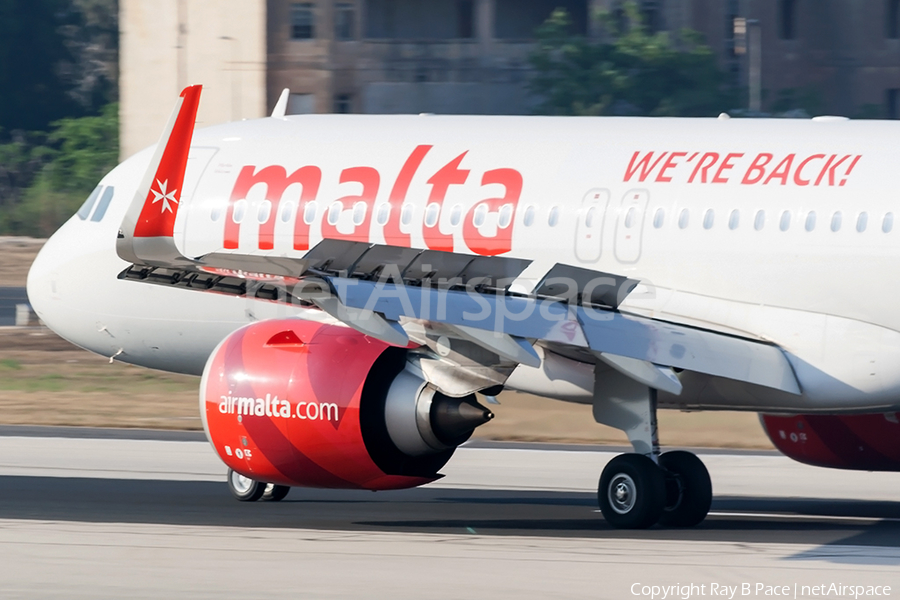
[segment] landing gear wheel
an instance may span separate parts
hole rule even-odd
[[[230,493],[238,500],[245,502],[251,502],[259,500],[263,495],[266,489],[267,484],[263,482],[259,482],[244,476],[230,469],[228,469],[227,481]]]
[[[660,524],[671,527],[692,527],[703,521],[709,512],[712,499],[712,486],[708,471],[703,463],[695,454],[684,451],[671,451],[661,455],[659,460],[660,466],[666,472],[667,488],[667,499],[665,508],[659,520]]]
[[[663,471],[648,457],[637,454],[624,454],[616,457],[609,462],[601,474],[598,491],[599,506],[605,519],[612,527],[626,529],[643,529],[651,526],[658,521],[664,509],[666,497],[666,484]]]
[[[261,498],[264,501],[268,501],[277,502],[282,500],[286,497],[290,490],[290,487],[276,484],[268,484],[265,488],[265,490]]]

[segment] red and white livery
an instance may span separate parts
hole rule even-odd
[[[92,351],[132,364],[201,376],[200,411],[211,444],[230,470],[230,490],[242,500],[281,499],[291,485],[390,490],[433,482],[458,446],[494,415],[480,403],[506,388],[591,405],[596,421],[625,430],[635,450],[610,462],[601,475],[598,496],[604,517],[616,527],[691,526],[705,519],[713,495],[709,474],[695,454],[660,451],[656,426],[657,408],[759,411],[765,429],[781,452],[805,463],[840,468],[900,470],[900,315],[894,300],[900,293],[900,240],[896,225],[900,124],[839,119],[781,120],[308,115],[244,121],[193,131],[201,88],[185,89],[159,144],[126,160],[105,177],[80,211],[49,240],[29,272],[28,293],[40,318],[62,336]]]

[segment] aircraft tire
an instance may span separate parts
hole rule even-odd
[[[261,498],[264,501],[278,502],[284,499],[289,492],[291,488],[288,486],[273,484],[268,484]]]
[[[654,525],[659,519],[664,509],[666,497],[666,485],[664,473],[650,458],[637,454],[623,454],[612,459],[604,469],[601,475],[598,488],[598,498],[601,511],[606,521],[613,527],[621,529],[642,529]]]
[[[253,502],[259,500],[265,492],[268,484],[250,479],[228,468],[227,481],[229,490],[236,499],[243,502]]]
[[[712,488],[710,476],[704,464],[695,454],[684,451],[671,451],[661,455],[659,460],[660,466],[666,473],[668,495],[666,505],[658,523],[670,527],[693,527],[702,522],[708,514],[712,500]]]

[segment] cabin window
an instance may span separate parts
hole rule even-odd
[[[629,229],[633,227],[637,210],[635,207],[630,207],[626,214],[624,225],[625,223],[625,227]]]
[[[805,223],[805,228],[807,232],[811,232],[815,229],[816,223],[816,211],[810,211],[807,215]]]
[[[558,224],[559,218],[559,208],[555,206],[551,208],[548,217],[548,223],[550,227],[554,227]]]
[[[386,203],[381,205],[378,211],[377,215],[376,220],[379,225],[384,226],[388,221],[390,213],[391,207],[390,203]]]
[[[715,214],[713,208],[706,211],[704,216],[703,225],[704,229],[708,230],[713,227],[715,218]]]
[[[759,210],[756,214],[754,222],[754,228],[756,231],[760,231],[764,228],[765,224],[766,216],[764,210]]]
[[[91,218],[91,221],[96,222],[100,222],[104,217],[114,195],[114,187],[108,186],[104,191]]]
[[[327,220],[329,224],[333,226],[337,225],[339,219],[343,208],[342,202],[336,201],[330,205],[327,216]]]
[[[222,211],[220,206],[216,205],[217,206],[213,206],[210,212],[210,219],[212,222],[216,222],[220,219],[222,215]]]
[[[856,231],[861,233],[865,231],[867,227],[868,217],[867,212],[863,212],[858,215],[856,227]]]
[[[462,205],[457,204],[452,207],[450,218],[450,224],[452,227],[456,227],[460,224],[462,217]]]
[[[424,223],[426,227],[434,227],[438,222],[440,214],[440,206],[436,203],[432,203],[426,206]]]
[[[589,228],[593,227],[594,218],[596,211],[596,207],[591,206],[587,211],[585,217],[584,224],[585,222],[585,227]]]
[[[286,223],[290,222],[294,209],[294,202],[287,202],[282,205],[280,211],[280,218],[281,222]]]
[[[837,232],[841,229],[842,221],[842,213],[839,211],[834,213],[832,218],[831,225],[831,229],[833,232]]]
[[[889,212],[885,214],[882,224],[882,231],[885,233],[889,233],[892,231],[894,218],[894,214]]]
[[[267,222],[271,214],[271,210],[272,206],[271,201],[265,199],[259,206],[257,212],[257,219],[258,223],[263,223]]]
[[[316,202],[310,202],[305,205],[303,219],[305,224],[310,225],[315,221],[317,214],[317,206]]]
[[[781,216],[780,220],[779,227],[782,232],[785,232],[789,230],[791,223],[791,215],[790,211],[784,211]]]
[[[536,209],[533,205],[529,205],[524,212],[523,223],[526,227],[530,227],[533,225],[535,216]]]
[[[358,201],[354,206],[352,217],[353,223],[355,226],[359,226],[363,224],[367,211],[367,204],[362,201]]]
[[[513,206],[510,204],[506,204],[501,207],[498,223],[498,226],[503,229],[507,228],[511,224],[513,212]]]
[[[686,229],[689,224],[689,210],[685,208],[680,212],[678,221],[678,225],[680,229]]]
[[[401,223],[404,225],[408,225],[411,223],[413,216],[413,205],[408,203],[407,203],[402,206],[401,213]]]
[[[488,211],[488,207],[484,204],[479,204],[475,210],[473,219],[473,223],[476,228],[482,227],[485,223]]]
[[[740,211],[736,209],[731,212],[729,219],[728,226],[730,230],[735,230],[739,227],[740,221]]]
[[[86,220],[90,213],[103,187],[98,185],[87,198],[76,214],[82,220]]]
[[[665,212],[663,208],[659,208],[655,213],[653,222],[654,228],[659,229],[664,225],[665,216]]]
[[[243,222],[246,211],[247,205],[246,199],[242,199],[237,201],[234,205],[233,213],[232,217],[235,224],[240,224]]]

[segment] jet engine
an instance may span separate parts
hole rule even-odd
[[[475,428],[494,416],[471,395],[459,399],[445,396],[406,368],[408,348],[392,347],[349,328],[292,319],[257,322],[235,331],[219,344],[206,363],[200,390],[200,408],[207,437],[223,461],[236,472],[254,480],[289,486],[382,490],[415,487],[435,480],[457,446],[468,439]]]
[[[897,413],[881,413],[854,415],[761,415],[761,422],[767,434],[777,449],[787,456],[799,462],[816,466],[871,471],[900,471],[900,420]]]

